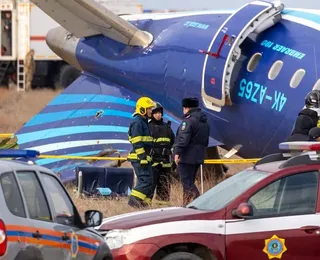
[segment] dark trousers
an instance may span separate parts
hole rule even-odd
[[[189,203],[194,199],[201,195],[195,184],[196,175],[198,170],[200,166],[200,164],[193,164],[179,163],[178,166],[178,171],[183,187],[183,204],[185,205]]]
[[[154,181],[154,189],[156,189],[157,199],[163,201],[169,201],[170,199],[170,194],[171,182],[170,178],[171,168],[164,167],[160,164],[153,167],[152,166],[153,171]]]
[[[153,196],[154,190],[153,186],[154,188],[153,174],[151,164],[142,167],[139,162],[132,162],[132,165],[134,169],[138,181],[136,185],[132,191],[130,196],[129,199],[128,204],[133,207],[142,207],[150,205],[151,201],[151,199]]]

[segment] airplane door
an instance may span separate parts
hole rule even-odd
[[[239,46],[251,32],[259,33],[276,24],[281,18],[280,12],[285,8],[281,2],[273,3],[269,3],[261,1],[255,1],[245,5],[229,17],[221,26],[214,37],[209,47],[207,52],[203,52],[206,56],[204,62],[201,91],[203,101],[206,107],[215,111],[220,112],[225,103],[225,90],[228,90],[230,83],[233,68],[237,60],[241,54],[241,50]]]

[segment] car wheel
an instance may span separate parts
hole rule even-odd
[[[61,67],[59,75],[59,83],[62,88],[66,88],[74,82],[81,74],[81,72],[77,69],[67,64]]]
[[[177,252],[168,255],[161,259],[164,260],[204,260],[198,256],[191,253],[185,252]]]

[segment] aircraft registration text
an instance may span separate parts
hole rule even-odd
[[[264,40],[261,44],[261,46],[263,46],[267,48],[269,48],[273,50],[290,56],[294,58],[301,59],[304,57],[305,57],[306,54],[295,50],[284,46],[279,44],[275,44],[274,42],[266,40]]]
[[[246,99],[254,103],[261,104],[265,102],[269,102],[271,106],[272,103],[271,109],[281,112],[287,100],[286,96],[281,92],[276,90],[270,95],[269,96],[270,92],[269,91],[267,95],[267,90],[268,88],[256,82],[248,81],[244,78],[240,81],[240,86],[238,94],[238,96]]]
[[[186,27],[190,27],[197,28],[205,30],[208,29],[209,25],[208,24],[204,24],[196,22],[190,21],[186,21],[184,25]]]

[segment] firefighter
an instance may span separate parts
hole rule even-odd
[[[32,82],[35,71],[34,51],[32,48],[27,54],[25,58],[25,81],[26,87],[25,87],[27,91],[31,89],[32,86]]]
[[[203,164],[205,156],[205,150],[209,143],[210,126],[205,115],[199,107],[199,102],[197,98],[184,98],[182,102],[184,116],[184,120],[177,130],[174,147],[174,159],[177,166],[179,175],[183,185],[183,204],[185,205],[200,195],[195,183],[196,174],[201,164]]]
[[[163,120],[163,108],[160,103],[156,102],[156,107],[152,111],[152,117],[149,121],[149,126],[154,143],[152,153],[152,159],[153,163],[152,165],[154,180],[154,189],[156,189],[157,199],[161,201],[169,201],[170,197],[170,177],[172,164],[171,161],[172,152],[171,151],[174,141],[175,136],[171,128],[171,121],[165,122]]]
[[[136,109],[133,115],[134,119],[130,124],[128,133],[129,137],[129,140],[133,147],[132,151],[128,154],[128,160],[131,162],[136,174],[138,182],[134,188],[129,198],[128,204],[133,207],[145,207],[151,205],[151,199],[149,198],[153,196],[153,176],[151,164],[152,159],[150,155],[153,145],[153,139],[150,132],[148,124],[148,117],[151,118],[152,108],[156,105],[150,98],[146,97],[141,97],[136,104]]]
[[[313,90],[307,94],[305,98],[305,108],[301,111],[299,113],[297,118],[292,132],[288,139],[285,141],[308,141],[309,139],[309,132],[312,128],[317,126],[319,118],[318,115],[317,111],[320,107],[320,91],[316,90]]]

